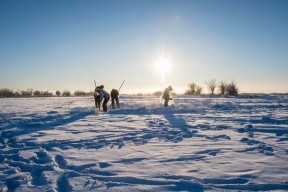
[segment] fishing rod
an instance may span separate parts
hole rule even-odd
[[[122,87],[123,83],[124,85],[125,80],[124,80],[121,85],[119,89],[118,88],[118,93]]]

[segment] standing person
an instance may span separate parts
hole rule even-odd
[[[111,94],[110,92],[112,103],[112,108],[115,109],[114,103],[116,100],[117,109],[121,108],[120,107],[119,98],[118,99],[119,94],[118,90],[114,89],[112,89]]]
[[[170,91],[173,91],[173,88],[170,86],[168,87],[164,90],[162,98],[165,100],[164,105],[166,108],[168,105],[168,103],[170,99]]]
[[[107,104],[110,98],[109,94],[104,90],[104,86],[103,85],[96,87],[94,96],[95,95],[99,96],[97,97],[96,97],[95,96],[95,101],[96,109],[98,105],[99,108],[100,110],[100,104],[104,98],[104,100],[102,105],[103,109],[103,112],[107,112]],[[97,102],[96,99],[96,98],[97,98]]]

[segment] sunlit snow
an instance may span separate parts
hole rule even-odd
[[[251,98],[191,97],[174,97],[174,105],[166,108],[159,104],[159,98],[153,97],[140,97],[126,96],[120,97],[121,109],[117,110],[110,109],[108,113],[95,112],[94,101],[92,97],[50,98],[0,98],[0,191],[179,191],[200,191],[261,190],[265,191],[276,190],[283,191],[288,189],[288,96],[276,96],[270,95]]]

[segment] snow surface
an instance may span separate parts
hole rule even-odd
[[[95,113],[93,97],[49,98],[0,98],[0,191],[134,191],[241,191],[246,190],[251,191],[266,190],[287,191],[288,185],[288,96],[276,96],[270,95],[257,98],[181,97],[174,97],[174,105],[166,108],[159,105],[159,98],[151,97],[138,97],[126,96],[120,98],[121,103],[121,110],[111,110],[107,113]]]

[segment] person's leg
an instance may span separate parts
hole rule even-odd
[[[121,108],[120,107],[119,98],[117,96],[116,98],[115,101],[116,99],[117,109]]]
[[[103,112],[107,112],[107,104],[109,100],[110,99],[105,99],[103,103]]]
[[[167,107],[168,105],[169,99],[165,98],[164,106]]]
[[[94,97],[95,101],[95,106],[97,110],[97,101],[96,97]]]
[[[96,109],[98,108],[99,104],[98,105],[98,100],[99,100],[97,96],[94,96],[95,101],[95,105]]]
[[[97,106],[100,111],[101,103],[100,96],[97,96]]]
[[[114,99],[116,98],[112,97],[111,100],[112,98],[112,109],[116,108],[114,106]]]

